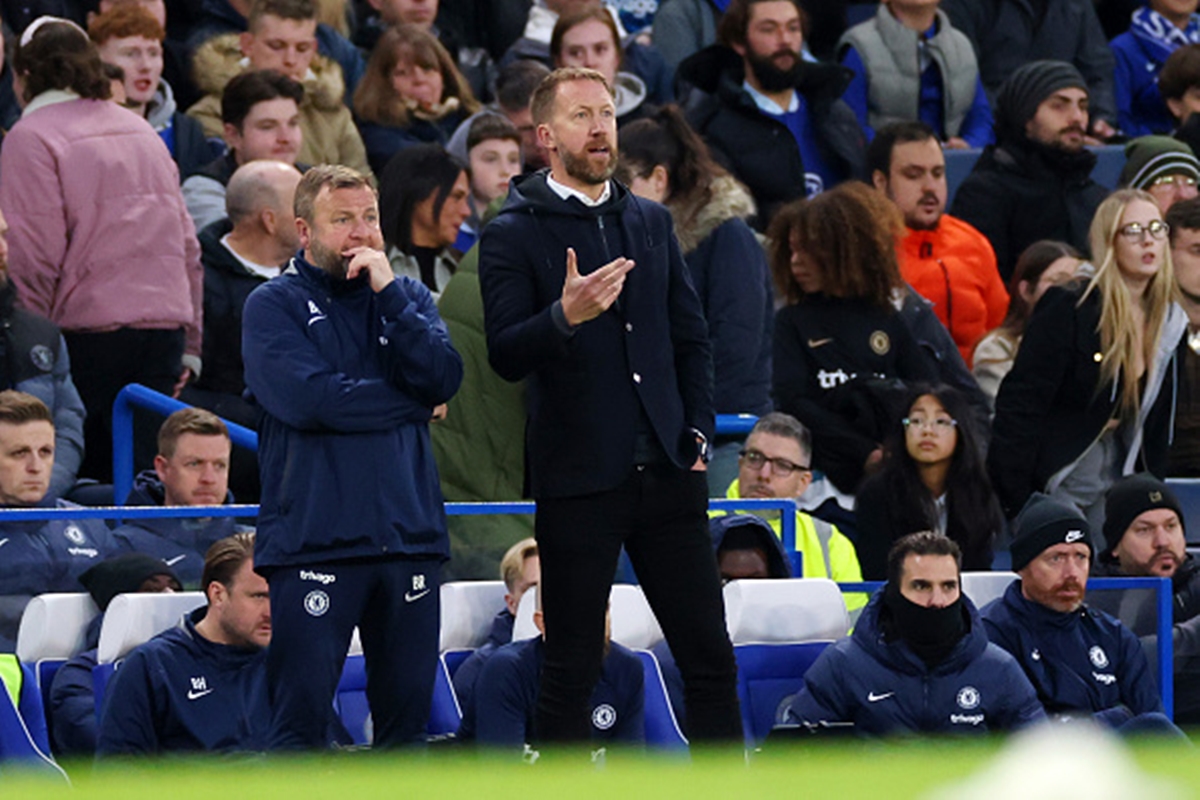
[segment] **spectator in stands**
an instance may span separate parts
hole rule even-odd
[[[839,44],[838,62],[855,72],[843,98],[854,111],[868,139],[887,124],[920,120],[936,132],[936,139],[948,148],[984,147],[993,141],[993,119],[969,37],[954,28],[937,3],[924,0],[892,0],[880,4],[874,17],[846,31]]]
[[[770,230],[772,268],[778,293],[788,304],[776,314],[773,360],[773,394],[777,409],[794,416],[815,434],[813,467],[820,470],[844,493],[853,494],[864,476],[877,471],[882,461],[884,436],[900,413],[899,403],[903,382],[936,380],[936,374],[893,302],[899,280],[894,237],[900,226],[900,212],[862,184],[848,184],[812,199],[787,205],[777,213]]]
[[[1048,288],[1069,283],[1084,263],[1082,255],[1068,243],[1043,240],[1028,246],[1018,259],[1008,285],[1009,303],[1007,313],[1001,324],[983,337],[976,346],[973,355],[973,375],[992,405],[1003,379],[1011,369],[1027,323],[1038,301]]]
[[[987,332],[1001,323],[1008,304],[1008,295],[997,270],[996,259],[990,243],[976,228],[944,212],[947,196],[945,157],[935,132],[923,122],[899,122],[881,129],[868,149],[868,166],[873,184],[891,200],[903,215],[906,232],[897,245],[901,277],[919,294],[931,302],[934,313],[951,334],[965,363],[970,366],[974,345]]]
[[[1116,729],[1128,725],[1131,730],[1166,730],[1172,726],[1165,716],[1156,683],[1140,641],[1117,619],[1083,604],[1093,552],[1090,526],[1074,507],[1041,494],[1033,495],[1016,520],[1012,547],[1012,568],[1019,576],[1002,595],[981,611],[988,638],[1018,660],[1048,713],[1057,717],[1088,716]]]
[[[255,533],[242,532],[218,541],[206,553],[202,585],[208,604],[186,615],[181,625],[166,630],[128,654],[110,680],[99,715],[97,758],[137,755],[159,755],[171,752],[214,752],[259,751],[265,749],[271,717],[266,670],[267,647],[272,637],[272,614],[267,580],[254,571]]]
[[[1186,327],[1186,317],[1172,299],[1176,290],[1167,242],[1167,227],[1154,200],[1144,192],[1128,189],[1115,192],[1097,211],[1091,234],[1095,271],[1088,281],[1046,291],[1030,320],[1012,368],[999,389],[988,458],[992,480],[1007,516],[1012,519],[1033,492],[1045,492],[1078,508],[1098,527],[1104,514],[1101,499],[1114,478],[1145,469],[1160,475],[1165,472],[1174,404],[1178,398],[1178,375],[1171,362]]]
[[[895,420],[885,448],[882,471],[864,482],[856,497],[857,551],[867,580],[881,580],[886,570],[888,552],[896,541],[911,533],[928,529],[954,540],[962,552],[962,565],[969,570],[990,570],[995,542],[1005,529],[1004,519],[985,468],[984,455],[972,425],[958,423],[967,417],[968,408],[960,393],[949,387],[916,385],[908,392],[903,417]]]
[[[253,0],[201,0],[197,19],[190,29],[187,39],[187,47],[194,52],[212,39],[222,34],[246,32],[251,27],[249,18],[253,16]],[[324,23],[319,23],[315,31],[318,54],[338,63],[344,80],[343,88],[347,97],[352,95],[365,70],[365,61],[361,52],[333,27]]]
[[[226,217],[226,193],[229,182],[237,168],[254,160],[265,159],[295,165],[302,146],[302,132],[299,108],[304,96],[302,85],[281,73],[271,70],[252,70],[238,75],[229,81],[222,94],[221,105],[223,137],[230,147],[225,154],[205,165],[183,182],[182,192],[190,214],[200,233],[209,225]]]
[[[666,105],[647,118],[633,122],[620,131],[621,158],[617,176],[637,195],[667,205],[680,246],[705,314],[713,350],[714,372],[713,406],[718,414],[750,413],[758,416],[770,411],[771,350],[774,310],[770,271],[764,251],[747,222],[754,214],[754,204],[746,189],[714,161],[702,139],[692,130],[677,105]],[[723,492],[735,475],[741,437],[717,437],[707,475],[711,494]]]
[[[246,427],[257,428],[257,409],[243,399],[242,319],[245,300],[256,287],[277,276],[300,245],[294,219],[293,200],[301,172],[282,161],[262,160],[245,163],[233,174],[225,197],[228,217],[205,228],[200,235],[205,275],[204,309],[206,324],[203,353],[207,367],[201,377],[183,392],[183,399]]]
[[[405,25],[390,29],[382,36],[373,53],[366,73],[354,97],[354,108],[372,169],[380,175],[391,158],[402,149],[423,143],[446,145],[458,126],[479,108],[478,102],[450,56],[432,35],[414,26]]]
[[[77,591],[79,575],[117,550],[108,529],[101,520],[60,520],[6,521],[0,527],[0,537],[5,540],[4,558],[0,563],[0,652],[13,652],[22,611],[32,596],[43,593]],[[46,500],[54,463],[55,435],[52,413],[39,399],[22,391],[0,390],[0,508],[73,507],[64,501],[50,502]]]
[[[488,639],[459,665],[452,678],[455,694],[461,708],[474,707],[474,692],[476,681],[486,661],[498,648],[511,642],[516,615],[520,602],[526,591],[537,586],[540,581],[540,562],[536,540],[530,537],[513,544],[506,552],[500,564],[500,575],[506,589],[504,600],[505,607],[494,616]]]
[[[136,382],[166,394],[177,393],[185,381],[201,371],[202,271],[194,228],[180,194],[178,171],[154,131],[108,101],[109,85],[94,45],[77,26],[53,20],[27,30],[14,61],[27,105],[22,118],[7,135],[0,156],[0,206],[10,225],[9,275],[25,308],[47,316],[63,329],[72,363],[72,376],[87,409],[85,462],[79,473],[105,481],[112,472],[111,412],[116,393],[126,384]]]
[[[852,111],[840,98],[850,78],[849,70],[830,64],[806,62],[802,56],[804,15],[798,0],[732,0],[720,24],[719,43],[700,51],[679,66],[679,79],[696,86],[696,93],[684,102],[690,122],[716,154],[751,191],[759,211],[758,228],[764,229],[780,205],[799,197],[812,196],[846,179],[863,175],[865,139]]]
[[[1159,90],[1158,76],[1169,56],[1182,46],[1200,43],[1200,15],[1196,14],[1197,0],[1147,0],[1145,5],[1134,10],[1129,30],[1112,39],[1110,44],[1115,60],[1115,94],[1119,128],[1128,136],[1143,136],[1153,134],[1170,134],[1174,127],[1174,121]]]
[[[127,593],[165,593],[182,591],[183,587],[175,573],[159,558],[141,553],[126,553],[108,559],[88,569],[79,579],[101,611],[89,624],[85,632],[83,650],[64,663],[55,673],[50,689],[47,714],[50,718],[54,751],[59,756],[93,756],[96,747],[97,719],[93,672],[98,663],[98,643],[105,612],[116,595]]]
[[[501,646],[487,660],[480,671],[474,694],[474,708],[465,708],[458,735],[460,739],[477,741],[481,745],[512,750],[536,742],[535,711],[540,690],[539,679],[544,659],[544,626],[540,587],[536,592],[537,606],[532,619],[541,635]],[[610,611],[605,618],[605,650],[599,678],[588,700],[589,735],[593,746],[641,745],[645,739],[643,666],[637,655],[618,643],[611,641],[611,615]]]
[[[988,238],[995,252],[1001,277],[1009,281],[1018,255],[1031,243],[1046,238],[1065,242],[1086,251],[1089,224],[1107,191],[1089,177],[1096,162],[1096,155],[1084,147],[1089,115],[1089,90],[1078,70],[1064,62],[1037,61],[1024,65],[1014,72],[994,101],[997,143],[986,149],[956,193],[950,212],[976,228]]]
[[[1181,376],[1174,420],[1174,438],[1169,449],[1166,475],[1181,477],[1200,477],[1200,198],[1175,203],[1165,217],[1169,226],[1173,269],[1179,291],[1177,301],[1187,316],[1187,329],[1178,347],[1177,364]]]
[[[1116,133],[1117,110],[1114,98],[1114,58],[1096,16],[1092,0],[1057,0],[1047,3],[1032,4],[1018,0],[943,0],[942,6],[955,28],[965,33],[974,44],[981,78],[995,105],[1006,81],[1025,64],[1046,59],[1071,63],[1086,80],[1084,87],[1091,100],[1091,125],[1084,121],[1084,129],[1102,140]]]
[[[382,174],[380,199],[381,227],[393,270],[397,275],[406,276],[424,284],[436,299],[454,273],[462,254],[453,248],[461,226],[470,215],[468,178],[464,166],[437,144],[421,144],[402,150],[390,161]]]
[[[451,345],[428,290],[416,281],[395,276],[383,250],[376,194],[367,176],[336,164],[310,168],[296,189],[295,210],[302,249],[282,276],[260,286],[248,297],[244,311],[243,352],[247,389],[261,407],[259,459],[262,484],[256,562],[269,576],[276,629],[268,663],[273,718],[268,745],[273,749],[317,748],[326,744],[325,729],[353,627],[359,626],[368,674],[390,676],[368,692],[377,749],[424,741],[437,662],[439,571],[449,551],[443,503],[427,430],[432,412],[459,388],[463,363]]]
[[[228,484],[232,446],[225,423],[210,411],[188,407],[172,413],[158,431],[158,452],[153,469],[139,473],[125,502],[126,506],[215,506],[234,502]],[[114,531],[113,537],[119,547],[131,551],[149,554],[163,560],[189,588],[199,585],[204,564],[204,555],[216,541],[231,535],[241,528],[232,517],[207,517],[175,518],[159,517],[131,519]]]
[[[160,22],[140,4],[123,3],[91,19],[88,28],[89,36],[96,45],[102,61],[122,67],[125,74],[124,84],[127,107],[147,120],[166,145],[178,167],[181,178],[185,178],[212,159],[213,153],[198,122],[179,111],[172,87],[162,77],[164,63],[163,50],[165,32]]]
[[[554,67],[583,67],[598,70],[614,89],[618,126],[645,117],[648,112],[646,100],[648,92],[644,81],[632,72],[620,71],[623,53],[616,21],[607,8],[599,4],[589,5],[585,4],[560,16],[554,27],[550,42],[550,55]]]
[[[84,405],[72,380],[67,345],[57,326],[38,314],[18,306],[15,286],[8,279],[8,224],[0,212],[0,351],[7,355],[0,361],[0,388],[16,390],[37,397],[51,410],[55,429],[55,459],[46,499],[53,501],[67,494],[75,484],[84,453]]]
[[[350,111],[344,104],[345,87],[339,65],[317,54],[316,30],[318,26],[314,0],[254,0],[250,12],[247,31],[237,36],[230,34],[219,36],[200,47],[194,58],[196,76],[205,97],[188,110],[188,114],[198,119],[209,137],[220,137],[224,132],[221,110],[221,98],[226,86],[233,77],[244,71],[270,69],[277,70],[303,85],[305,91],[300,107],[301,146],[298,159],[307,164],[343,164],[362,171],[367,168],[366,152]]]
[[[522,147],[521,156],[525,171],[529,173],[548,165],[547,156],[538,139],[535,126],[532,121],[530,105],[533,93],[550,70],[541,62],[525,59],[520,59],[500,69],[496,79],[495,93],[496,97],[495,107],[513,123],[522,137]]]
[[[512,179],[521,174],[521,135],[509,120],[501,113],[486,109],[477,113],[458,127],[447,146],[447,152],[466,166],[470,184],[469,200],[471,213],[461,227],[453,248],[465,254],[478,239],[482,224],[482,217],[490,204],[507,196],[509,185]]]
[[[1200,562],[1187,552],[1185,516],[1178,499],[1167,484],[1148,474],[1139,474],[1119,479],[1106,496],[1105,548],[1099,555],[1092,573],[1099,576],[1162,577],[1171,578],[1173,595],[1174,719],[1178,725],[1194,724],[1200,720]],[[1157,621],[1157,611],[1147,603],[1135,623],[1135,631],[1142,632],[1141,616],[1154,618],[1145,629],[1152,629]]]
[[[614,3],[597,0],[536,0],[526,6],[528,13],[522,36],[509,47],[499,62],[504,65],[523,59],[535,59],[548,66],[554,66],[550,48],[554,29],[560,17],[589,5],[602,5],[610,14],[617,28],[619,40],[623,43],[625,68],[645,82],[648,101],[657,104],[674,100],[672,83],[673,73],[655,47],[647,44],[643,36],[630,36],[621,19],[620,12]]]
[[[1164,102],[1176,125],[1175,135],[1195,150],[1200,141],[1200,120],[1193,121],[1194,112],[1200,109],[1200,44],[1188,44],[1178,48],[1168,57],[1158,77],[1157,85]]]
[[[377,13],[359,19],[354,41],[364,52],[373,52],[384,31],[402,25],[411,25],[427,32],[436,38],[450,55],[476,98],[484,98],[489,92],[489,82],[494,76],[495,67],[486,49],[480,46],[472,46],[467,43],[468,37],[451,25],[446,27],[439,23],[439,0],[367,0],[366,6]]]
[[[182,4],[176,1],[171,2],[173,24],[168,24],[168,14],[167,3],[162,0],[99,0],[95,5],[96,13],[88,12],[87,19],[89,27],[96,14],[103,14],[123,4],[138,5],[150,12],[165,32],[165,38],[162,43],[163,55],[163,78],[172,89],[177,108],[186,109],[199,98],[191,71],[190,50],[180,36],[180,26],[186,24],[187,15],[181,8]]]
[[[901,735],[914,733],[975,734],[1011,730],[1044,720],[1045,712],[1026,676],[1012,656],[989,641],[976,606],[960,590],[961,553],[954,541],[928,530],[904,536],[893,545],[887,557],[887,585],[873,596],[851,635],[826,648],[805,674],[803,690],[781,703],[781,720],[818,730],[829,725],[851,723],[859,736]]]
[[[841,582],[858,582],[863,580],[854,546],[835,524],[821,518],[823,506],[814,507],[813,497],[805,497],[814,482],[812,436],[809,430],[793,417],[779,412],[771,412],[759,418],[746,439],[738,461],[738,475],[725,493],[725,497],[750,499],[783,498],[796,500],[798,506],[795,518],[796,550],[802,553],[802,574],[796,577],[819,577]],[[848,610],[853,613],[865,605],[867,598],[858,592],[845,595]],[[776,536],[781,536],[781,521],[772,513],[769,523]],[[808,514],[801,507],[812,509]],[[718,561],[721,554],[718,546]]]
[[[12,42],[3,41],[4,37],[0,37],[0,134],[7,132],[20,118],[22,107],[16,93],[13,80],[14,74],[10,63],[12,52]],[[0,21],[0,25],[7,27],[7,20]],[[0,135],[0,142],[4,141]]]
[[[1121,173],[1120,186],[1144,190],[1153,196],[1164,215],[1174,203],[1198,197],[1197,184],[1200,180],[1200,164],[1187,144],[1165,136],[1145,136],[1131,141],[1125,145],[1126,162]]]

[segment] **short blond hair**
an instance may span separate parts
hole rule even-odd
[[[508,591],[512,592],[523,571],[525,563],[529,558],[538,556],[538,546],[535,538],[529,537],[516,543],[507,550],[500,563],[500,574]]]
[[[555,70],[545,77],[534,92],[531,101],[531,115],[535,125],[546,123],[552,117],[559,86],[565,83],[584,80],[596,81],[602,84],[611,96],[615,96],[612,87],[604,76],[598,71],[586,68],[574,67],[566,67]]]
[[[311,167],[304,175],[296,189],[294,203],[294,214],[310,225],[313,221],[315,201],[323,187],[329,186],[330,190],[365,188],[375,192],[374,186],[367,176],[348,166],[324,164]]]

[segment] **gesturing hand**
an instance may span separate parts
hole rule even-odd
[[[574,326],[595,318],[604,312],[615,302],[623,287],[625,276],[635,265],[634,261],[623,257],[619,257],[585,276],[581,276],[578,270],[576,253],[573,248],[568,248],[566,255],[566,278],[561,299],[562,310],[568,323]]]

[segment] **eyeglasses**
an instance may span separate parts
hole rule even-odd
[[[1160,220],[1154,220],[1146,225],[1136,222],[1127,224],[1118,229],[1118,233],[1129,241],[1143,242],[1147,233],[1155,240],[1163,240],[1167,235],[1170,229],[1168,224]]]
[[[1176,174],[1172,175],[1161,175],[1150,183],[1150,188],[1164,186],[1171,186],[1179,188],[1190,187],[1196,187],[1198,182],[1196,177],[1185,175]]]
[[[902,423],[907,429],[930,430],[939,435],[945,434],[952,430],[958,425],[955,419],[947,417],[933,418],[935,419],[913,418],[906,418],[902,419]]]
[[[740,456],[749,467],[754,470],[760,470],[765,463],[770,463],[773,474],[785,477],[797,471],[808,471],[810,467],[798,464],[782,458],[769,458],[764,454],[756,450],[744,449],[739,452]]]

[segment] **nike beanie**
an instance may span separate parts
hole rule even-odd
[[[1013,571],[1020,571],[1047,548],[1058,544],[1081,543],[1087,545],[1090,555],[1094,557],[1090,528],[1086,520],[1075,507],[1040,493],[1034,493],[1027,502],[1015,520],[1013,542],[1010,548]]]

